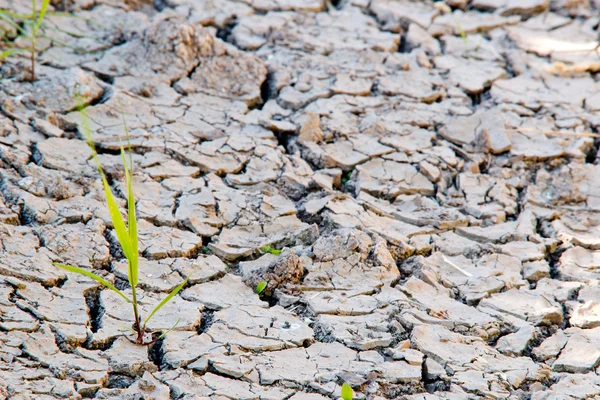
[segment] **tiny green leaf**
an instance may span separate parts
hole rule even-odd
[[[38,19],[32,33],[35,36],[38,32],[41,24],[45,16],[48,6],[49,6],[50,0],[43,0],[42,5]]]
[[[341,396],[343,400],[352,400],[353,398],[353,394],[354,394],[353,390],[350,385],[346,382],[344,382],[341,389]]]
[[[125,300],[129,303],[133,302],[129,299],[120,291],[110,283],[101,277],[93,273],[81,268],[76,267],[54,262],[53,265],[57,267],[61,268],[73,273],[77,273],[88,277],[100,283],[106,287],[112,290],[119,295]]]
[[[120,324],[117,326],[119,326],[124,329],[136,333],[136,331],[130,327],[128,327]]]
[[[135,200],[132,185],[132,171],[128,165],[125,155],[125,150],[121,144],[121,153],[123,165],[125,170],[125,174],[127,189],[128,217],[128,233],[131,249],[131,256],[129,266],[129,278],[131,286],[133,287],[137,286],[138,280],[138,238],[136,214],[135,204]]]
[[[22,52],[26,51],[24,49],[14,48],[15,49],[10,49],[6,50],[1,53],[0,54],[0,59],[2,59],[10,56],[18,52]]]
[[[187,277],[181,284],[171,291],[171,293],[162,300],[154,309],[146,319],[144,323],[144,328],[146,325],[155,313],[161,308],[179,292],[185,285],[188,281],[189,277]]]
[[[163,333],[156,339],[157,341],[162,339],[163,338],[175,328],[179,323],[181,319],[180,317],[173,326],[165,332]]]
[[[256,294],[260,295],[266,288],[267,287],[267,283],[266,281],[262,281],[258,283],[255,289]]]
[[[132,260],[131,249],[131,244],[127,229],[113,193],[104,174],[102,172],[102,180],[106,198],[108,208],[118,240],[122,248],[124,254],[128,260]],[[131,277],[129,277],[131,286],[134,287],[131,281]]]
[[[270,245],[266,245],[261,248],[261,251],[266,254],[267,253],[274,254],[272,255],[277,255],[281,254],[282,250],[279,250],[274,248]]]

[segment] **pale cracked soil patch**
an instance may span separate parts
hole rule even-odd
[[[353,386],[357,399],[579,399],[600,397],[600,163],[597,138],[576,135],[545,135],[539,131],[600,132],[600,1],[534,0],[445,0],[436,2],[400,0],[165,0],[53,0],[52,10],[71,13],[47,15],[35,83],[27,82],[29,61],[17,54],[2,61],[0,87],[0,399],[337,399],[344,380]],[[80,130],[77,106],[86,105],[101,160],[122,206],[126,206],[119,149],[124,117],[130,132],[140,233],[140,304],[145,314],[186,276],[189,284],[152,320],[150,329],[163,332],[180,319],[176,329],[150,348],[137,347],[122,337],[122,327],[133,323],[129,310],[117,296],[84,277],[68,274],[51,265],[58,260],[93,270],[127,292],[127,267],[118,248],[96,169]],[[0,0],[0,7],[28,13],[29,0]],[[260,297],[253,290],[261,280],[269,284]],[[265,246],[283,251],[264,254]]]

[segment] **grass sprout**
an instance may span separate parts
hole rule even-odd
[[[36,12],[37,7],[36,0],[32,0],[32,5],[31,14],[19,14],[4,9],[0,9],[0,20],[14,28],[19,35],[27,38],[30,42],[30,46],[29,50],[18,48],[11,48],[0,53],[0,59],[8,57],[18,52],[29,52],[31,64],[31,82],[35,81],[35,70],[36,48],[36,43],[42,27],[42,23],[46,15],[50,0],[42,0],[40,11]],[[26,24],[30,26],[29,31],[26,31],[22,26]]]
[[[350,385],[346,382],[344,382],[341,389],[341,396],[343,400],[352,400],[353,398],[354,392]]]
[[[187,282],[187,278],[170,292],[150,313],[142,323],[137,296],[137,290],[139,272],[138,234],[134,192],[132,186],[133,164],[130,144],[128,151],[130,157],[126,157],[125,149],[121,143],[121,156],[125,173],[125,180],[127,191],[127,224],[122,215],[99,160],[92,137],[88,118],[84,110],[80,110],[81,125],[92,153],[92,157],[100,174],[108,208],[116,235],[119,243],[128,263],[128,281],[131,287],[132,297],[128,297],[113,285],[100,276],[81,268],[60,263],[54,263],[55,266],[72,273],[77,273],[89,277],[119,295],[123,300],[132,305],[134,320],[132,329],[135,333],[132,342],[141,345],[149,345],[159,340],[176,326],[179,321],[157,339],[147,342],[145,340],[146,327],[151,318],[183,288]],[[125,123],[125,130],[129,144],[129,134]]]
[[[266,281],[262,281],[258,283],[255,289],[255,293],[259,295],[260,296],[262,292],[266,289],[267,285],[267,283]]]
[[[460,35],[463,41],[465,46],[465,50],[468,56],[469,51],[468,40],[466,34],[459,21],[455,18],[454,20]]]
[[[278,255],[282,253],[282,250],[273,248],[272,246],[268,245],[261,247],[261,251],[266,254],[267,253],[273,254],[274,255]]]

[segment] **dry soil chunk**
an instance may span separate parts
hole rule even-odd
[[[482,300],[479,305],[480,309],[487,307],[510,314],[536,325],[550,325],[562,323],[563,316],[562,309],[558,303],[541,295],[525,290],[512,289],[506,292],[492,295],[490,298]]]

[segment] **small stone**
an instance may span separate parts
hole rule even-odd
[[[425,372],[425,378],[431,381],[436,380],[443,379],[447,378],[447,374],[443,366],[431,358],[426,358],[423,368]]]
[[[376,351],[364,351],[359,353],[359,360],[364,361],[366,361],[374,363],[379,363],[384,361],[384,358]]]
[[[547,261],[534,261],[530,262],[523,262],[523,268],[522,273],[524,278],[531,282],[536,282],[541,279],[550,277],[550,269],[549,265]]]
[[[577,329],[568,340],[566,345],[562,350],[558,358],[551,367],[555,371],[561,371],[575,373],[584,373],[593,369],[597,364],[600,359],[600,350],[598,345],[600,338],[598,332],[598,328],[589,331],[585,331]]]
[[[600,302],[592,301],[586,301],[582,304],[577,304],[573,310],[571,314],[571,318],[569,320],[571,326],[583,328],[594,328],[600,326]]]
[[[438,182],[441,176],[441,173],[439,169],[428,162],[426,161],[422,161],[419,165],[419,172],[420,172],[427,177],[430,181],[434,183]]]
[[[323,132],[319,126],[320,120],[319,115],[315,113],[308,113],[306,122],[302,127],[298,139],[298,143],[303,144],[310,142],[318,143],[322,141],[324,136]]]
[[[120,337],[115,342],[110,349],[104,352],[105,357],[107,358],[112,371],[130,376],[139,376],[144,373],[157,371],[156,365],[148,359],[147,349],[145,347],[134,344],[124,337]]]
[[[506,292],[492,295],[490,298],[482,300],[479,305],[481,307],[489,307],[499,311],[502,311],[515,316],[536,325],[547,325],[560,324],[563,319],[562,309],[559,304],[545,296],[534,294],[536,293],[524,290],[513,289]]]
[[[414,48],[421,48],[431,55],[437,55],[441,53],[440,45],[438,41],[434,38],[424,29],[417,24],[414,23],[409,25],[408,31],[406,35],[406,40],[407,50],[409,51]]]
[[[527,324],[520,327],[517,332],[502,337],[498,340],[496,348],[502,353],[507,355],[516,356],[522,355],[522,354],[530,343],[535,339],[537,332],[533,326]]]

